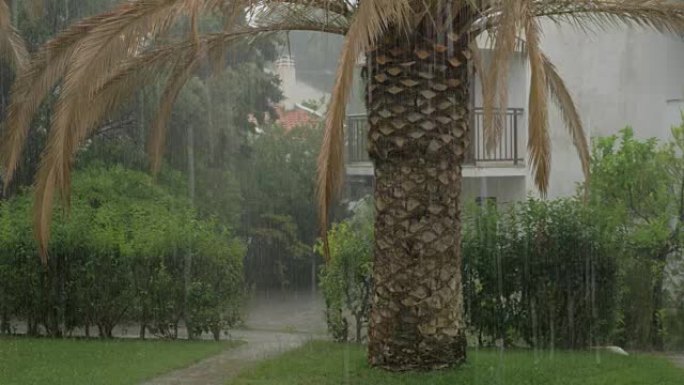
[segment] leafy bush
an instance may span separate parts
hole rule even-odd
[[[672,305],[668,304],[668,287],[676,284],[676,278],[667,275],[667,269],[682,263],[684,204],[684,126],[672,130],[672,141],[663,144],[654,138],[642,140],[635,138],[631,128],[625,128],[619,134],[597,139],[593,150],[592,175],[589,203],[599,219],[619,238],[619,274],[621,278],[619,326],[615,341],[628,347],[644,349],[663,349],[668,341],[684,338],[684,329],[673,330],[677,316],[676,300]]]
[[[617,277],[615,256],[611,253],[612,237],[595,223],[592,213],[581,201],[571,199],[552,201],[529,200],[500,211],[494,206],[470,207],[465,211],[462,244],[465,307],[472,332],[482,345],[493,344],[497,339],[509,344],[574,348],[584,347],[610,339],[615,323]],[[362,324],[367,321],[371,289],[372,213],[370,206],[362,205],[352,218],[336,225],[328,232],[330,259],[321,272],[321,283],[326,299],[329,331],[336,340],[347,340],[348,315],[356,317],[356,338],[360,340]]]
[[[462,244],[464,268],[465,301],[470,324],[481,343],[498,339],[510,344],[522,341],[531,346],[578,348],[609,341],[615,323],[617,277],[617,266],[611,247],[613,241],[610,234],[597,225],[592,213],[583,203],[572,198],[552,201],[527,200],[502,212],[493,206],[471,209],[465,218]]]
[[[15,318],[26,320],[31,334],[38,334],[41,325],[49,335],[60,336],[82,326],[89,335],[90,326],[97,326],[101,337],[111,337],[113,328],[124,320],[140,322],[142,338],[147,330],[164,337],[176,337],[178,324],[182,318],[192,332],[212,332],[215,336],[238,321],[242,282],[242,259],[245,253],[244,246],[226,230],[209,221],[199,221],[186,200],[170,194],[145,174],[116,167],[107,169],[95,167],[78,172],[75,177],[73,198],[68,212],[56,211],[47,267],[41,266],[30,227],[30,192],[1,203],[0,211],[0,313],[4,332],[10,332],[9,320]]]
[[[335,225],[328,233],[328,239],[330,259],[321,271],[320,282],[326,301],[326,318],[329,330],[335,340],[340,341],[346,341],[348,337],[348,330],[349,322],[346,316],[351,316],[354,320],[356,341],[361,341],[363,325],[368,321],[370,304],[371,286],[371,261],[373,246],[373,212],[372,207],[366,200],[358,205],[352,218]],[[317,247],[317,251],[322,254],[324,245],[320,241]]]

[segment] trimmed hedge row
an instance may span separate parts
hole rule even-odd
[[[244,245],[228,231],[209,221],[199,220],[187,201],[171,194],[145,174],[116,167],[107,169],[95,167],[76,173],[70,209],[55,211],[48,263],[44,267],[40,262],[32,233],[30,219],[31,193],[22,194],[0,204],[0,332],[11,333],[17,321],[26,322],[28,335],[64,336],[81,327],[88,336],[92,327],[97,327],[100,337],[111,337],[115,326],[124,322],[134,322],[140,325],[140,335],[144,338],[147,332],[164,337],[175,338],[181,319],[187,325],[190,336],[210,331],[217,339],[222,331],[239,321],[242,296],[242,261],[246,251]]]

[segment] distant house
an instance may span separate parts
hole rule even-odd
[[[329,99],[329,94],[319,90],[302,81],[298,81],[296,74],[295,60],[287,54],[278,59],[275,63],[275,72],[281,80],[281,89],[283,93],[283,99],[276,108],[277,117],[276,122],[283,126],[287,132],[298,126],[320,123],[325,112],[325,108]],[[315,101],[320,104],[319,109],[314,109],[310,106],[305,105],[311,101]]]
[[[276,107],[277,118],[276,121],[279,124],[288,132],[297,127],[307,125],[312,125],[319,124],[322,120],[323,115],[320,112],[296,103],[292,109],[287,110],[281,106]]]

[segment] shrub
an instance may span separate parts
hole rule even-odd
[[[373,247],[372,206],[365,200],[358,205],[352,218],[335,225],[328,233],[328,240],[330,255],[330,259],[327,264],[323,266],[320,276],[320,282],[326,301],[326,318],[329,330],[335,340],[340,341],[346,341],[348,337],[348,323],[347,316],[353,317],[355,328],[355,341],[361,341],[363,325],[368,321],[370,304],[371,286],[371,259]],[[323,253],[323,243],[318,243],[317,248],[318,252]]]
[[[38,334],[41,325],[49,335],[60,336],[82,326],[89,336],[91,326],[97,326],[100,337],[111,337],[113,328],[124,320],[140,322],[140,335],[144,338],[146,329],[163,337],[176,338],[179,321],[184,318],[189,330],[197,332],[212,332],[215,336],[238,321],[241,298],[243,245],[226,230],[209,221],[198,220],[188,202],[169,193],[145,174],[117,167],[106,169],[97,167],[78,172],[75,177],[73,199],[68,213],[55,212],[47,267],[41,266],[30,228],[30,192],[1,203],[0,210],[0,317],[3,332],[12,332],[8,322],[13,318],[26,320],[31,334]]]
[[[464,222],[463,252],[466,307],[471,326],[483,343],[483,336],[511,343],[522,341],[531,346],[579,348],[609,340],[615,324],[617,278],[617,265],[611,249],[612,237],[597,226],[591,212],[583,203],[572,198],[552,201],[528,200],[500,213],[494,206],[474,209]]]
[[[505,209],[499,209],[493,205],[467,208],[464,213],[462,247],[465,309],[471,330],[480,344],[487,345],[499,340],[507,344],[547,347],[580,348],[609,340],[614,329],[616,309],[617,269],[612,247],[613,239],[592,217],[593,213],[580,201],[573,199],[542,201],[532,199]],[[321,283],[326,299],[329,331],[337,341],[347,339],[348,315],[356,317],[356,340],[360,339],[362,324],[367,321],[371,289],[372,223],[370,206],[362,205],[352,218],[336,225],[329,231],[330,259],[321,272]]]

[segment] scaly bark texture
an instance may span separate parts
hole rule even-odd
[[[409,36],[399,33],[385,38],[367,58],[369,66],[367,99],[370,127],[369,135],[370,155],[375,165],[375,200],[376,210],[374,270],[374,289],[369,334],[369,361],[371,365],[393,370],[435,369],[453,366],[463,362],[466,356],[466,345],[461,276],[459,198],[461,187],[461,167],[468,144],[469,94],[468,62],[470,55],[466,38],[453,39],[453,34],[430,31]]]

